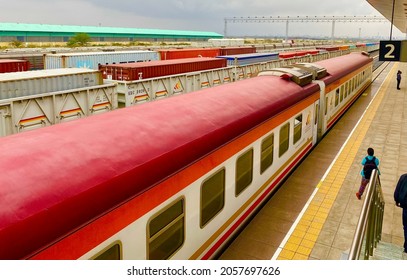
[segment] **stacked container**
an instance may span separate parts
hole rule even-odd
[[[111,64],[116,63],[138,62],[151,61],[159,60],[159,56],[158,52],[154,51],[145,51],[140,50],[136,51],[125,51],[103,52],[70,53],[52,54],[48,54],[44,55],[44,65],[45,69],[70,68],[77,68],[98,69],[99,65]]]
[[[130,63],[107,65],[100,65],[99,70],[101,70],[104,79],[126,81],[138,80],[157,77],[166,76],[184,73],[201,71],[226,67],[226,60],[222,58],[189,58],[185,59],[177,59],[157,61]]]

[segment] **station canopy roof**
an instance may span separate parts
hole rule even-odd
[[[406,33],[407,31],[407,0],[395,0],[394,15],[393,25],[401,31],[401,32]],[[393,0],[366,0],[371,5],[377,10],[386,18],[391,22],[392,20],[393,4]]]

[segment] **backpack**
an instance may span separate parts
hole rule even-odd
[[[373,169],[377,169],[377,166],[375,160],[377,159],[373,156],[372,160],[369,160],[367,156],[365,159],[366,159],[363,169],[365,178],[368,179],[370,179]]]

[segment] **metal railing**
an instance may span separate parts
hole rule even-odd
[[[349,253],[348,260],[356,260],[361,259],[368,260],[373,254],[373,250],[377,245],[381,238],[382,226],[383,224],[384,208],[385,203],[381,188],[381,185],[377,170],[373,170],[371,178],[367,188],[366,195],[361,212],[352,244]]]

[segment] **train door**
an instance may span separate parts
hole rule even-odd
[[[313,147],[318,141],[318,126],[319,120],[320,104],[319,100],[314,103],[314,113],[313,126],[312,124],[313,130],[312,137],[312,141]]]
[[[319,85],[320,89],[320,97],[318,101],[314,103],[314,112],[313,133],[313,145],[320,141],[325,131],[325,124],[324,126],[325,120],[325,109],[326,105],[325,94],[325,86],[324,82],[318,80],[314,80],[313,83],[317,83]]]

